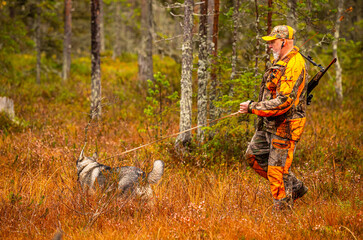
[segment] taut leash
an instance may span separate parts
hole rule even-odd
[[[230,117],[238,114],[240,112],[236,112],[225,116],[211,121],[201,125],[196,126],[186,130],[180,132],[165,136],[159,139],[146,144],[140,146],[123,152],[119,154],[115,155],[112,156],[105,159],[104,160],[110,159],[119,156],[124,155],[124,154],[132,152],[145,147],[153,144],[164,140],[178,135],[186,132],[191,131],[198,128],[202,127],[214,122]]]

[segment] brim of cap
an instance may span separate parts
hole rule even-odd
[[[266,41],[271,41],[277,39],[276,37],[269,36],[265,36],[261,38]]]

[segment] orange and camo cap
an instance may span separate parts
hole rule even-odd
[[[294,35],[295,31],[292,27],[285,25],[279,25],[274,27],[271,33],[267,36],[262,37],[263,40],[267,41],[271,41],[277,39],[294,39]]]

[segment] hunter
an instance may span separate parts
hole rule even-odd
[[[273,54],[272,66],[268,68],[264,74],[260,87],[259,98],[257,102],[249,100],[241,103],[239,113],[249,113],[258,115],[256,131],[246,151],[246,158],[250,166],[260,175],[268,180],[276,208],[281,209],[292,207],[293,202],[304,195],[309,190],[301,180],[297,179],[290,169],[293,159],[296,145],[302,134],[306,120],[305,112],[306,108],[307,75],[304,58],[299,54],[299,48],[294,45],[294,40],[295,30],[289,26],[283,25],[275,27],[269,35],[262,37],[267,43]]]

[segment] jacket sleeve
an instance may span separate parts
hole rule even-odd
[[[305,65],[304,61],[301,56],[297,54],[297,55],[290,60],[287,65],[285,71],[284,75],[281,76],[278,82],[276,90],[276,97],[269,100],[265,100],[257,102],[252,102],[249,107],[249,112],[250,112],[259,116],[266,117],[277,116],[285,113],[291,108],[293,104],[297,105],[302,91],[303,91],[305,83]]]

